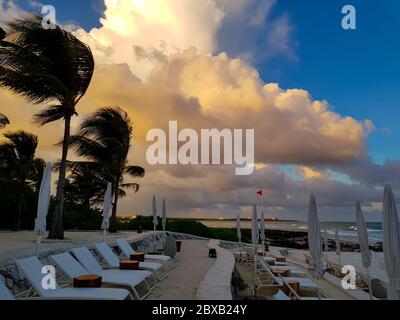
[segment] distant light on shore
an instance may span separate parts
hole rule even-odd
[[[137,219],[138,215],[136,214],[130,215],[129,214],[121,216],[121,219],[124,220],[133,220]]]

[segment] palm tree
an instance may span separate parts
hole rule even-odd
[[[81,125],[78,135],[71,136],[70,144],[75,150],[78,155],[86,158],[90,161],[98,164],[99,173],[105,181],[111,182],[113,187],[113,202],[112,215],[110,221],[110,232],[117,232],[116,216],[119,196],[124,194],[124,192],[120,192],[120,188],[134,190],[136,193],[139,189],[139,184],[135,183],[124,183],[124,176],[128,175],[136,178],[144,176],[145,170],[141,167],[128,165],[127,158],[132,145],[132,141],[133,129],[131,121],[126,112],[118,107],[102,108],[87,118]]]
[[[38,143],[38,139],[35,135],[22,131],[11,133],[4,134],[8,141],[0,144],[0,171],[3,179],[13,183],[16,185],[19,193],[19,198],[16,207],[16,212],[15,229],[19,230],[21,225],[22,205],[24,202],[24,198],[25,190],[29,188],[37,189],[37,187],[40,183],[42,176],[45,163],[43,159],[35,158],[35,154]]]
[[[8,89],[24,97],[29,101],[35,104],[47,103],[49,105],[35,116],[35,121],[41,125],[63,119],[64,123],[64,131],[55,209],[49,238],[56,239],[64,239],[62,218],[63,214],[63,203],[71,120],[72,116],[77,115],[76,109],[77,105],[88,89],[94,71],[94,61],[91,49],[70,33],[57,26],[53,29],[43,29],[42,24],[42,17],[35,14],[27,14],[20,18],[14,19],[6,25],[7,36],[0,36],[0,86]]]
[[[72,163],[69,163],[69,169],[70,173],[66,179],[65,192],[65,200],[75,203],[81,204],[85,209],[89,209],[93,205],[99,204],[103,201],[106,183],[101,176],[97,163],[79,162]]]
[[[6,126],[10,123],[8,119],[5,115],[0,113],[0,129],[5,127]]]

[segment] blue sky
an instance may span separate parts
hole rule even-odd
[[[287,13],[294,28],[294,40],[297,44],[295,51],[297,57],[295,61],[280,58],[261,62],[258,68],[265,81],[278,81],[282,87],[290,88],[295,87],[307,89],[316,99],[327,99],[340,114],[349,115],[358,119],[369,118],[375,123],[376,130],[369,135],[369,151],[375,161],[380,162],[386,158],[395,159],[400,158],[400,151],[398,144],[400,133],[398,122],[400,111],[400,64],[398,60],[400,56],[400,38],[398,34],[400,30],[400,2],[395,0],[381,1],[323,1],[287,1],[279,1],[274,12],[278,14]],[[357,30],[342,30],[340,10],[344,4],[353,4],[357,11]],[[275,71],[271,77],[269,72],[271,68]]]
[[[400,112],[400,64],[398,60],[400,56],[400,38],[398,34],[400,30],[400,2],[396,0],[375,1],[371,0],[331,1],[305,0],[306,1],[279,0],[273,8],[268,20],[284,15],[288,18],[291,28],[291,48],[293,56],[280,55],[258,59],[254,63],[265,82],[278,82],[282,88],[300,88],[308,90],[315,99],[326,99],[336,111],[342,115],[348,115],[360,120],[371,119],[377,128],[368,137],[369,152],[376,163],[381,163],[386,159],[400,159],[400,151],[398,144],[400,130],[398,123]],[[58,20],[78,23],[87,30],[100,26],[99,19],[104,9],[104,0],[79,1],[75,0],[66,2],[62,0],[54,0],[50,3],[56,7]],[[354,5],[357,11],[357,30],[342,30],[341,25],[341,8],[348,3]],[[251,50],[264,49],[263,36],[268,30],[268,22],[264,26],[250,30],[254,42]],[[229,38],[222,39],[219,50],[227,51],[231,55],[236,53]],[[16,2],[25,9],[31,8],[26,0]],[[243,39],[249,35],[243,34]]]

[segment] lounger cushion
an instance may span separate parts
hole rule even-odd
[[[52,291],[50,299],[54,298],[63,299],[67,299],[78,300],[82,299],[91,300],[124,300],[128,297],[129,293],[127,290],[123,289],[94,288],[93,288],[64,288],[66,289],[56,290]]]
[[[129,244],[126,239],[117,239],[116,241],[121,250],[125,256],[129,257],[131,253],[132,254],[135,253],[135,252],[131,246]],[[165,262],[171,260],[171,257],[164,255],[147,255],[146,253],[145,258],[145,259],[162,261]]]
[[[278,292],[274,295],[273,299],[274,297],[274,300],[291,300],[282,290],[278,290]]]

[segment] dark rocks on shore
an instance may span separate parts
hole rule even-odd
[[[309,249],[308,242],[308,236],[307,232],[299,231],[275,230],[267,230],[266,235],[266,239],[268,244],[272,246],[293,248],[298,249]],[[349,242],[341,241],[341,252],[359,252],[360,250],[359,244]],[[370,246],[370,250],[377,252],[383,252],[383,247],[382,242],[378,242],[375,244]],[[335,251],[336,249],[335,241],[332,239],[328,239],[328,251]]]

